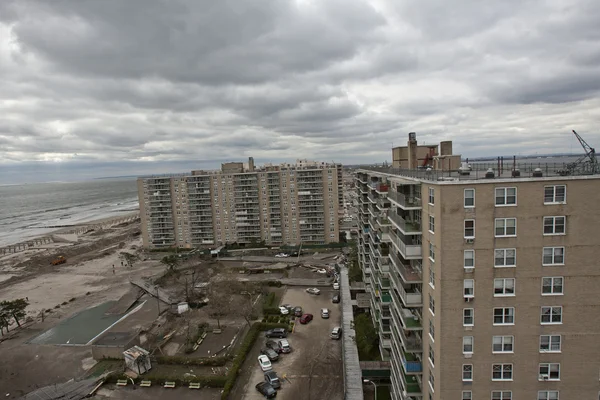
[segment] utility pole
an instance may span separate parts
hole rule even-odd
[[[159,289],[157,285],[156,287],[156,292],[157,302],[158,314],[159,316],[161,312],[160,310],[160,306]]]

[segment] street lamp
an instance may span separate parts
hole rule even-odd
[[[366,379],[364,379],[363,382],[365,383],[369,383],[373,384],[373,385],[375,389],[375,400],[377,400],[377,386],[373,381]]]

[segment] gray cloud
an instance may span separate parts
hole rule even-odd
[[[354,163],[390,161],[390,146],[404,144],[408,131],[417,131],[419,140],[429,143],[451,139],[465,156],[579,150],[569,130],[578,129],[592,145],[600,140],[596,129],[600,120],[600,3],[594,0],[574,0],[567,2],[507,1],[490,4],[472,0],[447,1],[335,0],[226,0],[220,1],[162,0],[98,1],[74,0],[3,0],[0,9],[0,164],[12,170],[31,170],[48,163],[48,171],[67,173],[77,168],[93,168],[89,176],[122,168],[139,173],[192,165],[195,160],[233,160],[253,156],[258,160],[278,162],[303,157]],[[218,162],[206,161],[203,165],[218,166]]]

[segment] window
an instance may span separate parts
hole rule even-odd
[[[428,190],[429,196],[429,201],[428,199],[429,204],[434,205],[435,203],[434,204],[435,197],[435,193],[433,188],[429,188],[429,192]]]
[[[491,400],[512,400],[512,392],[510,391],[492,391]]]
[[[545,186],[544,191],[544,204],[554,204],[565,203],[566,199],[566,185],[556,185],[554,186]]]
[[[435,231],[435,221],[434,216],[429,215],[429,231],[432,233],[436,232]]]
[[[514,307],[506,307],[502,308],[494,308],[493,313],[493,321],[494,325],[510,325],[514,324]]]
[[[474,326],[474,309],[472,308],[467,308],[463,309],[463,326]]]
[[[493,336],[493,353],[512,353],[514,344],[514,336]]]
[[[553,216],[551,217],[544,217],[543,228],[543,235],[564,235],[565,233],[566,217],[562,216]]]
[[[562,306],[556,306],[552,307],[550,306],[541,307],[541,324],[562,324]]]
[[[564,259],[565,247],[543,247],[543,258],[542,265],[546,266],[549,265],[564,265]]]
[[[564,281],[563,277],[542,277],[542,295],[559,295],[563,294],[563,281]]]
[[[473,400],[472,393],[472,391],[462,391],[462,399],[460,400]]]
[[[495,202],[496,206],[515,206],[517,203],[517,191],[516,187],[511,187],[507,188],[495,188]]]
[[[432,262],[429,266],[429,283],[432,288],[436,287],[435,286],[435,276],[434,265]]]
[[[433,346],[430,345],[429,348],[429,361],[433,367],[435,364],[435,355],[434,351]]]
[[[549,391],[538,391],[538,395],[537,399],[540,400],[559,400],[559,391],[556,391],[553,390]]]
[[[498,381],[513,380],[513,364],[492,364],[492,381]]]
[[[435,304],[433,296],[430,293],[429,296],[429,310],[434,316],[435,312]]]
[[[435,335],[435,329],[433,320],[430,319],[429,322],[429,334],[431,338],[432,341],[434,341]]]
[[[560,380],[560,363],[539,363],[539,380],[545,380],[556,381]]]
[[[465,279],[463,284],[464,290],[464,297],[467,298],[473,298],[474,296],[474,279]]]
[[[516,218],[496,218],[495,221],[495,237],[512,237],[516,236]]]
[[[540,338],[540,347],[539,345],[540,352],[561,352],[561,335],[541,335]]]
[[[511,296],[515,295],[515,278],[495,278],[494,281],[494,297]]]
[[[473,336],[463,336],[463,353],[466,354],[472,354],[474,349],[474,340]]]
[[[462,369],[462,381],[466,381],[471,382],[473,381],[473,365],[471,364],[463,364]]]
[[[433,392],[435,387],[434,384],[434,377],[433,373],[430,368],[429,371],[429,384],[432,392]]]
[[[464,192],[464,207],[466,208],[470,208],[475,207],[475,189],[465,189]]]
[[[474,250],[465,250],[464,253],[464,267],[467,268],[473,268],[474,266],[475,252]]]
[[[432,260],[430,261],[435,261],[435,252],[434,248],[433,243],[430,242],[429,245],[429,258]]]
[[[470,219],[468,220],[464,220],[464,237],[467,238],[474,238],[475,236],[475,220]]]
[[[516,267],[516,249],[512,248],[513,249],[495,249],[494,256],[494,267]]]

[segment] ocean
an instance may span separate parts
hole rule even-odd
[[[31,238],[42,236],[56,230],[43,227],[51,225],[70,225],[134,212],[139,208],[136,179],[121,179],[107,180],[103,179],[83,182],[58,182],[0,186],[0,247],[21,242]]]

